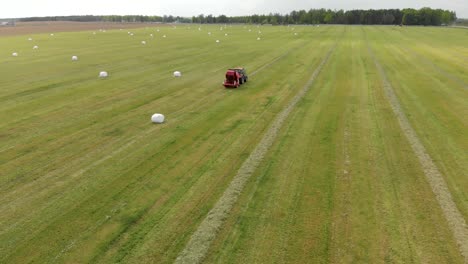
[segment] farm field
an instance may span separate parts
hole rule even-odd
[[[457,28],[362,26],[204,26],[191,25],[155,26],[118,30],[44,33],[0,37],[0,214],[0,263],[192,263],[197,260],[206,263],[466,263],[468,259],[468,134],[468,30]],[[244,65],[249,72],[249,82],[236,89],[226,89],[221,85],[226,68]],[[166,115],[166,123],[159,125],[152,124],[149,117],[156,112]],[[109,78],[98,79],[99,71],[108,71]],[[173,78],[173,71],[182,71],[182,78]]]

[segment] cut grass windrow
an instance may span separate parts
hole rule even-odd
[[[468,229],[464,218],[458,209],[454,201],[446,183],[442,175],[434,163],[409,122],[389,81],[383,68],[376,57],[366,37],[369,53],[375,64],[382,79],[384,91],[394,113],[397,118],[402,130],[404,133],[417,157],[421,165],[427,180],[431,187],[447,221],[459,246],[459,250],[464,257],[466,262],[468,263]]]
[[[241,166],[230,184],[221,197],[211,210],[195,232],[186,246],[176,259],[175,263],[198,263],[202,262],[206,255],[212,242],[215,238],[220,228],[233,206],[236,202],[246,183],[260,163],[276,138],[283,124],[291,112],[304,95],[308,92],[317,76],[323,67],[327,62],[329,58],[336,46],[336,43],[327,53],[326,55],[302,89],[289,103],[283,111],[279,113],[259,143]]]

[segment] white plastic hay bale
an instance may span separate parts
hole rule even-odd
[[[226,34],[225,32],[225,36],[228,36],[227,32]]]
[[[260,36],[259,38],[258,36],[257,41],[261,40]]]
[[[34,46],[33,47],[34,50],[40,48],[36,45]]]
[[[53,32],[52,34],[51,32],[50,36],[54,36]]]
[[[160,30],[158,29],[155,31],[160,32]]]
[[[150,37],[153,38],[155,36],[152,34],[150,34]]]
[[[13,57],[17,57],[18,55],[18,53],[17,52],[13,52],[12,55]]]
[[[207,34],[211,36],[212,33],[211,32],[207,32],[209,33]]]
[[[299,34],[295,33],[293,34],[296,36]]]
[[[156,113],[152,115],[151,120],[154,123],[160,124],[164,122],[165,118],[164,114]]]
[[[101,78],[105,78],[108,77],[108,73],[105,71],[101,71],[99,74],[100,79]]]
[[[33,39],[32,38],[28,38],[28,41],[32,41]]]
[[[96,32],[93,32],[93,35],[96,35]]]
[[[220,41],[218,40],[216,40],[216,43],[220,43]]]
[[[250,29],[247,31],[251,32],[253,30]]]
[[[146,45],[146,41],[141,41],[142,46],[143,45]]]
[[[72,56],[72,61],[78,61],[78,57],[76,56]]]
[[[166,38],[166,35],[163,35],[163,38]]]
[[[174,77],[181,77],[182,75],[180,71],[175,71],[173,74]]]

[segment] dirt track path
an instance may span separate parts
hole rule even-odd
[[[442,174],[440,172],[434,163],[408,120],[390,83],[388,80],[384,70],[377,59],[366,37],[367,44],[369,53],[373,60],[379,73],[382,78],[384,91],[394,113],[397,118],[401,128],[409,142],[421,165],[427,180],[429,183],[432,189],[447,221],[459,246],[459,250],[465,259],[465,263],[468,263],[468,228],[464,218],[458,209],[454,201]]]
[[[229,212],[236,202],[246,183],[260,163],[269,149],[272,145],[287,118],[296,105],[309,90],[315,79],[329,59],[336,46],[336,43],[327,53],[308,81],[289,103],[283,111],[279,113],[259,143],[255,148],[247,159],[243,163],[230,184],[221,197],[208,214],[193,235],[183,251],[179,255],[174,263],[198,263],[202,262],[212,242],[215,238],[224,221],[228,216]]]

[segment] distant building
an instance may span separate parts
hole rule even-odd
[[[14,26],[16,25],[14,20],[12,21],[2,21],[0,22],[0,26]]]

